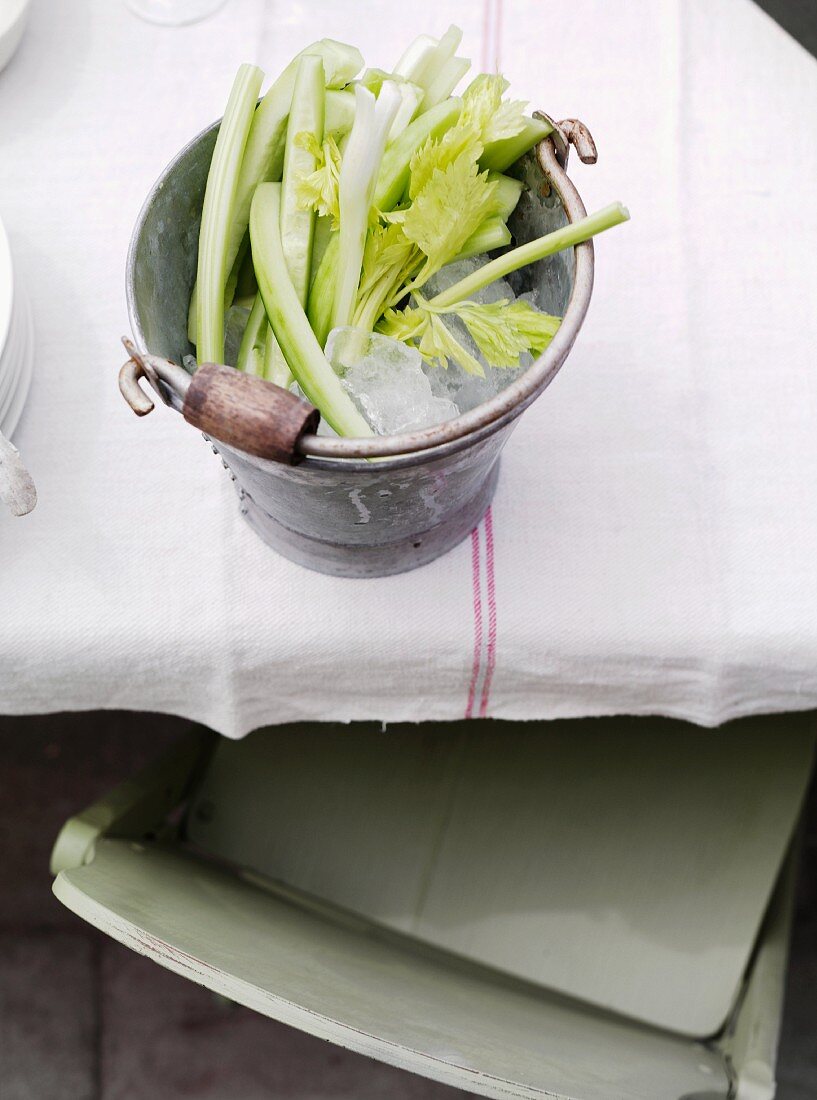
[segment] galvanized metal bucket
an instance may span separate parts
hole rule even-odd
[[[475,527],[489,504],[497,482],[499,455],[520,414],[547,388],[569,353],[587,311],[593,284],[593,245],[590,241],[530,266],[521,275],[541,309],[564,318],[548,350],[494,399],[444,424],[403,435],[356,440],[322,437],[309,430],[296,441],[295,465],[267,460],[211,437],[235,483],[243,515],[260,536],[278,552],[308,568],[340,576],[361,577],[397,573],[423,565],[455,546]],[[218,129],[218,122],[192,140],[165,169],[147,199],[133,233],[127,263],[127,297],[130,320],[138,349],[177,363],[192,350],[187,337],[188,305],[196,271],[200,215],[207,174]],[[564,171],[569,141],[585,162],[596,160],[592,139],[581,124],[571,120],[561,125],[517,166],[527,186],[509,226],[519,244],[585,216],[583,201]],[[191,377],[181,368],[169,365],[152,380],[170,406],[180,410]],[[138,387],[138,372],[132,362],[123,379],[122,392],[137,413],[153,407]]]

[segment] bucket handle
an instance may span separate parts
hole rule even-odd
[[[316,433],[320,418],[318,410],[312,405],[277,385],[220,364],[203,363],[192,377],[184,368],[158,356],[141,353],[128,338],[123,337],[123,343],[130,357],[120,370],[119,385],[123,397],[136,415],[143,416],[152,411],[154,403],[140,387],[140,379],[144,376],[164,403],[181,411],[186,421],[217,440],[258,457],[290,465],[303,461],[298,445],[303,435]]]

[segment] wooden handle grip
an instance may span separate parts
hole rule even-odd
[[[185,397],[182,411],[185,419],[214,439],[259,457],[287,464],[294,464],[302,460],[295,447],[303,434],[316,432],[320,415],[313,406],[281,387],[223,365],[202,364],[194,374]]]

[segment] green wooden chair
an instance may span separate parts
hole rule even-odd
[[[54,892],[65,905],[108,934],[166,967],[270,1017],[389,1063],[485,1096],[582,1100],[763,1100],[772,1096],[793,876],[792,841],[811,766],[815,726],[810,716],[744,720],[711,732],[660,719],[515,724],[486,722],[408,727],[278,726],[233,743],[207,734],[186,739],[161,761],[66,824],[53,850]]]

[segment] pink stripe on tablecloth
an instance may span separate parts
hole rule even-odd
[[[481,60],[481,69],[483,72],[487,70],[487,61],[490,44],[490,19],[492,0],[483,0],[482,27]]]
[[[471,678],[467,704],[465,712],[465,718],[472,718],[482,659],[483,627],[481,584],[479,529],[475,528],[471,533],[472,555],[472,576],[473,598],[474,628],[474,648]]]
[[[497,611],[492,507],[489,506],[484,518],[486,546],[486,560],[488,619],[487,665],[484,676],[479,713],[480,717],[486,717],[489,703],[493,676],[496,665],[497,637]],[[499,72],[502,40],[503,0],[495,0],[494,11],[493,68]],[[483,67],[487,72],[489,61],[485,56]],[[484,47],[483,54],[488,53]]]
[[[503,8],[503,0],[496,0],[495,30],[494,41],[494,60],[496,72],[500,70],[501,66],[500,58],[501,54],[502,40]]]
[[[488,614],[487,666],[484,677],[480,707],[479,716],[486,717],[493,675],[496,663],[497,627],[497,616],[495,583],[492,509],[490,505],[484,517],[486,544],[486,563]]]

